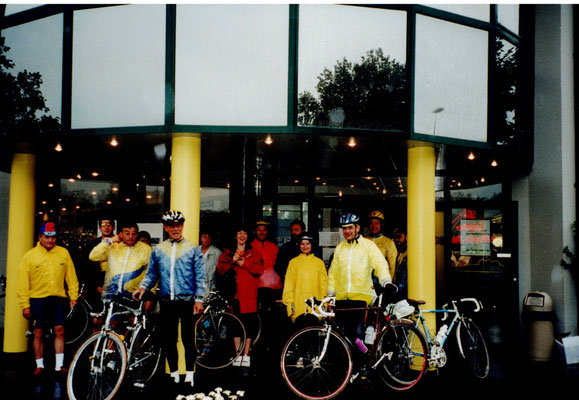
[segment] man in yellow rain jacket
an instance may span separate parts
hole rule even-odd
[[[385,222],[383,213],[377,210],[371,212],[369,215],[369,220],[368,227],[370,234],[366,237],[374,242],[378,247],[388,262],[389,270],[391,277],[394,277],[395,273],[396,263],[398,251],[395,242],[391,239],[383,234],[384,222]]]
[[[376,293],[373,286],[372,273],[374,273],[382,287],[392,285],[387,261],[378,248],[371,240],[360,236],[360,220],[357,215],[349,213],[341,216],[340,223],[345,240],[337,245],[329,271],[328,295],[336,297],[336,309],[345,308],[362,308],[372,304],[376,297]],[[364,353],[368,351],[363,341],[363,327],[364,311],[349,311],[336,313],[336,320],[344,329],[345,335]]]
[[[43,224],[40,230],[38,244],[24,255],[19,268],[19,273],[17,295],[24,317],[34,321],[34,335],[33,346],[37,367],[33,375],[41,375],[44,369],[43,352],[43,330],[50,326],[54,326],[55,371],[65,374],[66,370],[63,365],[65,344],[64,335],[64,321],[68,306],[73,307],[77,302],[79,287],[74,265],[69,253],[65,248],[56,245],[57,230],[54,223],[48,222]],[[65,290],[65,281],[67,286]]]
[[[106,269],[102,294],[103,300],[109,299],[114,295],[122,295],[131,298],[134,291],[138,289],[140,284],[146,273],[151,252],[151,247],[145,243],[138,240],[138,225],[133,222],[125,222],[120,227],[120,233],[112,238],[105,238],[101,243],[94,247],[89,256],[90,260],[98,262],[108,261]]]

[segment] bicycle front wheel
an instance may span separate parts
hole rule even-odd
[[[77,342],[87,334],[91,325],[91,320],[89,312],[86,306],[83,303],[79,302],[73,307],[67,315],[64,323],[66,344],[69,345]]]
[[[307,327],[294,334],[288,341],[282,350],[281,361],[281,366],[283,378],[290,389],[300,397],[310,400],[323,400],[332,398],[344,390],[349,381],[353,367],[351,351],[346,341],[339,335],[333,331],[328,334],[328,330],[323,327]]]
[[[127,363],[127,354],[124,344],[118,335],[110,331],[105,334],[97,333],[87,339],[79,348],[72,360],[67,378],[67,389],[70,400],[110,400],[117,392],[123,380]]]
[[[487,348],[483,337],[479,329],[470,318],[465,318],[458,324],[457,331],[457,340],[460,354],[465,360],[470,371],[478,378],[484,378],[488,376],[490,369],[490,363]]]
[[[127,369],[127,373],[134,387],[143,387],[154,375],[158,368],[162,357],[162,353],[160,345],[156,337],[153,329],[145,329],[141,326],[132,337],[129,352],[129,357]]]
[[[377,339],[377,345],[375,349],[374,358],[377,371],[383,382],[392,389],[399,391],[408,390],[418,383],[426,371],[427,359],[428,352],[426,342],[422,333],[411,321],[394,321],[391,326],[387,327],[380,335]]]
[[[195,326],[195,344],[197,351],[197,363],[201,366],[208,369],[216,369],[223,368],[231,364],[236,358],[242,354],[243,349],[246,338],[246,331],[241,321],[235,315],[228,313],[221,313],[213,314],[209,313],[201,317],[197,322]]]

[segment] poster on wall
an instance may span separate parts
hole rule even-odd
[[[463,256],[491,256],[491,249],[490,220],[462,220],[460,223],[460,254]]]

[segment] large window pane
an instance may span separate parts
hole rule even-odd
[[[298,124],[305,126],[330,126],[340,128],[402,129],[406,118],[406,87],[405,74],[406,52],[406,12],[347,6],[325,5],[301,5],[300,9],[299,22],[298,90]]]
[[[78,11],[74,13],[72,104],[72,128],[90,128],[159,125],[164,124],[165,102],[165,5],[139,5],[137,6],[124,6]]]
[[[177,9],[175,120],[178,124],[213,125],[287,125],[289,9],[288,5],[179,5]]]
[[[490,6],[487,4],[428,4],[428,6],[439,9],[445,11],[451,12],[459,15],[476,19],[484,21],[489,22],[490,18]]]
[[[40,73],[42,82],[40,89],[50,110],[46,113],[52,117],[61,118],[62,72],[62,50],[63,24],[61,15],[57,15],[12,28],[3,30],[2,34],[6,39],[6,45],[11,48],[5,55],[14,62],[14,68],[8,71],[15,75],[25,70],[35,73]]]
[[[514,33],[519,34],[519,4],[497,4],[497,16],[498,22],[508,29]]]
[[[417,16],[416,50],[415,123],[415,132],[450,138],[486,142],[487,132],[488,36],[487,32],[423,16]]]
[[[19,12],[25,11],[33,8],[41,6],[41,4],[6,4],[5,14],[6,16],[18,13]]]

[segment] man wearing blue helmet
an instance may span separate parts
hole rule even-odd
[[[336,297],[336,308],[357,308],[366,307],[374,302],[376,295],[372,278],[373,272],[383,288],[391,284],[391,277],[387,263],[381,251],[372,240],[360,236],[360,220],[357,215],[348,213],[343,215],[340,219],[340,223],[345,240],[337,245],[329,271],[328,284],[328,295]],[[343,317],[343,321],[337,321],[344,327],[345,333],[364,354],[368,350],[363,342],[363,325],[364,311],[360,312],[337,313]]]

